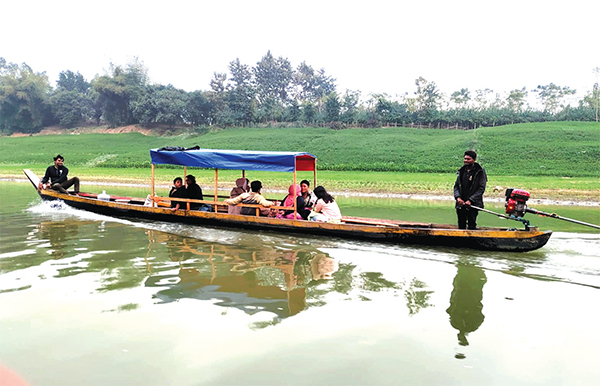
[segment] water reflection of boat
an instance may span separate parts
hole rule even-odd
[[[66,220],[64,221],[41,221],[37,227],[42,238],[48,240],[51,248],[48,252],[53,258],[58,259],[63,258],[70,249],[70,242],[72,238],[78,234],[79,230],[80,221],[70,220]]]
[[[220,226],[319,235],[382,242],[419,244],[441,246],[463,247],[486,250],[528,251],[537,249],[546,244],[551,235],[550,231],[543,232],[534,227],[524,230],[510,228],[482,228],[475,230],[459,230],[455,225],[426,223],[353,217],[344,217],[340,223],[325,223],[258,216],[260,206],[239,204],[256,210],[257,216],[246,216],[227,213],[227,206],[217,192],[218,169],[242,170],[243,177],[246,170],[284,172],[293,172],[293,184],[296,185],[296,171],[313,171],[316,186],[316,157],[307,153],[218,150],[207,149],[183,151],[168,151],[153,148],[150,152],[152,160],[152,187],[149,203],[144,199],[128,197],[111,197],[107,201],[95,194],[83,193],[76,195],[65,194],[50,190],[39,190],[40,197],[46,200],[60,199],[73,207],[111,216],[124,216],[201,225]],[[210,200],[198,200],[180,199],[189,207],[190,202],[210,205],[212,211],[200,211],[183,209],[172,211],[167,203],[169,199],[155,195],[154,182],[154,173],[156,164],[180,165],[215,169],[215,182],[214,197]],[[39,178],[29,170],[24,171],[37,190]],[[284,210],[297,211],[295,207],[275,207]]]
[[[162,288],[154,296],[162,302],[168,303],[185,298],[216,301],[217,305],[237,308],[249,314],[265,311],[274,313],[280,318],[292,316],[305,309],[307,293],[304,283],[330,277],[337,269],[337,264],[329,257],[309,246],[290,249],[278,248],[262,244],[248,247],[219,244],[148,230],[151,242],[164,245],[171,260],[181,263],[176,273],[171,268],[165,272],[150,268],[151,274],[144,282],[145,286]],[[297,266],[298,261],[302,265],[310,265],[311,269],[307,270]]]
[[[209,301],[219,306],[238,309],[251,315],[263,311],[272,313],[281,319],[295,315],[309,308],[325,306],[330,293],[342,294],[346,298],[356,298],[368,302],[372,295],[384,291],[390,291],[403,296],[409,314],[413,315],[430,306],[429,301],[432,291],[427,289],[427,284],[415,278],[405,282],[388,281],[381,272],[357,272],[355,264],[343,264],[312,245],[274,244],[256,239],[231,245],[202,240],[148,229],[149,245],[146,259],[149,276],[143,281],[145,286],[159,289],[153,296],[162,303],[176,302],[182,299],[193,299]],[[150,256],[169,256],[170,262],[159,261]],[[389,306],[396,307],[395,301]]]

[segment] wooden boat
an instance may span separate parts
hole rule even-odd
[[[416,244],[505,251],[528,251],[540,248],[546,244],[551,235],[552,231],[541,231],[534,226],[520,231],[513,228],[480,228],[476,230],[461,230],[452,225],[352,217],[343,217],[341,223],[329,223],[258,216],[259,205],[239,205],[256,208],[257,216],[227,214],[227,205],[217,193],[218,169],[241,170],[244,177],[246,170],[284,172],[293,172],[293,184],[296,184],[296,171],[313,171],[316,187],[316,157],[308,153],[296,152],[266,152],[202,149],[194,150],[174,150],[152,149],[150,153],[152,161],[151,194],[146,198],[118,197],[113,196],[107,201],[99,199],[98,195],[89,193],[67,194],[48,189],[37,190],[43,200],[61,200],[73,207],[110,216],[127,217],[210,226],[244,228],[256,231],[269,231],[295,233],[402,244]],[[154,167],[161,164],[184,166],[184,174],[187,174],[187,167],[211,168],[215,170],[215,193],[211,200],[182,200],[190,202],[212,205],[212,212],[183,209],[171,211],[168,198],[155,195]],[[32,171],[23,170],[36,189],[40,180]],[[293,210],[297,208],[276,206],[276,209]]]

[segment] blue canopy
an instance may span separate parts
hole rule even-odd
[[[308,171],[316,170],[316,157],[306,152],[285,152],[263,151],[225,150],[208,149],[173,151],[168,151],[156,149],[150,149],[152,164],[166,164],[218,169],[250,170],[255,171],[272,171],[279,172]]]

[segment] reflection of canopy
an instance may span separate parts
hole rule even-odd
[[[306,152],[284,152],[262,151],[224,150],[207,149],[180,151],[163,151],[156,149],[150,149],[152,164],[167,164],[198,167],[206,168],[244,170],[283,172],[306,171],[312,171],[316,170],[316,157]]]

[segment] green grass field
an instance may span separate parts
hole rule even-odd
[[[456,169],[462,165],[462,156],[465,149],[476,148],[479,154],[478,160],[488,171],[490,191],[496,185],[526,188],[548,197],[576,197],[583,196],[597,200],[600,189],[600,124],[587,122],[553,122],[514,125],[465,131],[455,130],[396,128],[332,130],[324,128],[306,128],[266,129],[246,128],[220,129],[200,136],[184,135],[173,137],[146,136],[138,133],[110,134],[51,135],[24,137],[0,137],[0,177],[22,176],[21,168],[29,168],[40,174],[52,163],[52,157],[58,153],[63,155],[72,175],[78,175],[84,179],[106,181],[149,181],[149,148],[172,146],[259,150],[306,151],[318,156],[319,181],[338,191],[413,193],[448,193],[452,186]],[[286,186],[292,176],[275,173],[249,173],[248,178],[262,180],[265,186]],[[163,166],[157,169],[157,183],[169,183],[173,176],[182,174],[180,168],[170,169]],[[211,186],[214,176],[214,171],[199,170],[189,172],[196,174],[202,184]],[[229,183],[239,176],[239,172],[221,171],[220,182]],[[312,172],[298,177],[312,180]]]

